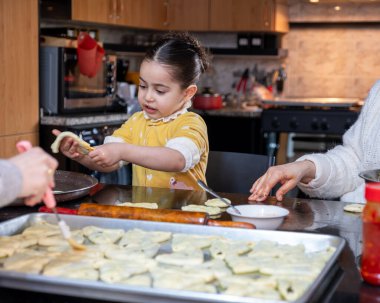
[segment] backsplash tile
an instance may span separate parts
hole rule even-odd
[[[359,28],[349,26],[345,28],[332,25],[331,27],[315,28],[292,28],[284,39],[284,48],[288,49],[289,54],[287,60],[288,80],[285,86],[285,94],[290,96],[327,97],[354,97],[365,98],[369,89],[379,77],[380,65],[380,45],[377,41],[380,34],[380,28],[374,27]]]

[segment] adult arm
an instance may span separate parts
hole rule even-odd
[[[0,160],[0,208],[10,203],[16,199],[20,195],[22,188],[22,175],[20,170],[14,164],[7,160]]]
[[[354,191],[365,183],[358,175],[365,167],[370,167],[373,160],[372,165],[375,165],[380,162],[378,158],[380,143],[379,122],[380,106],[380,80],[372,88],[366,100],[358,119],[355,123],[343,136],[343,144],[336,147],[324,154],[317,154],[305,155],[296,161],[308,160],[314,162],[316,169],[316,177],[307,184],[300,183],[299,188],[312,197],[329,198],[335,198]]]

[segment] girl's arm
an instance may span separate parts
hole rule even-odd
[[[151,169],[156,170],[172,172],[182,171],[184,169],[186,162],[184,156],[179,151],[166,147],[153,147],[141,146],[125,143],[109,143],[98,147],[89,154],[91,161],[97,165],[97,170],[104,171],[104,169],[118,164],[121,160]],[[86,162],[87,166],[91,162]]]
[[[103,172],[111,172],[119,168],[118,163],[113,163],[113,165],[106,166],[104,165],[100,165],[93,160],[89,155],[85,155],[79,152],[78,151],[79,145],[76,141],[69,137],[64,137],[60,144],[59,149],[64,155],[71,159],[92,170],[95,170]],[[59,130],[54,129],[53,134],[57,136],[61,133]]]

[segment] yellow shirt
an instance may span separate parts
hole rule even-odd
[[[117,130],[113,133],[112,137],[117,137],[122,138],[124,142],[135,145],[152,147],[157,146],[164,147],[169,140],[176,138],[185,138],[189,139],[195,144],[199,151],[200,159],[195,165],[185,172],[165,172],[150,169],[133,164],[133,185],[138,186],[185,189],[200,189],[196,181],[199,179],[206,182],[205,175],[209,150],[207,131],[206,125],[204,121],[198,114],[191,112],[185,112],[174,119],[166,122],[146,119],[143,112],[137,112],[129,119]]]

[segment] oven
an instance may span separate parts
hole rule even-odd
[[[279,146],[279,135],[282,133],[289,133],[286,150],[288,159],[292,161],[298,146],[300,154],[295,156],[298,157],[303,153],[314,152],[323,152],[342,142],[341,138],[344,133],[356,120],[360,112],[362,100],[354,98],[281,98],[283,99],[265,100],[263,102],[264,109],[262,113],[262,130],[267,140],[267,151],[268,155],[275,155]]]
[[[62,153],[53,154],[50,147],[56,138],[52,133],[52,129],[58,129],[62,131],[70,131],[76,134],[92,146],[102,145],[105,137],[112,134],[118,128],[126,121],[117,121],[119,122],[100,123],[84,124],[71,126],[53,125],[40,125],[40,146],[46,151],[50,153],[53,157],[57,159],[59,164],[58,169],[67,171],[71,171],[83,173],[93,176],[103,183],[111,184],[132,185],[132,170],[131,165],[125,165],[116,171],[109,173],[102,173],[95,171],[93,171],[66,157]]]

